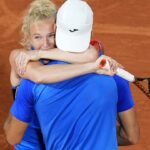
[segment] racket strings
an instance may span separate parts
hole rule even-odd
[[[148,79],[148,88],[150,94],[150,79]]]
[[[147,81],[148,85],[147,88],[148,86],[148,91],[150,94],[150,78],[148,77],[136,77],[136,81]]]
[[[150,85],[150,80],[148,79],[147,78],[148,82],[148,90],[138,81],[142,81],[146,79],[141,79],[139,80],[134,82],[135,85],[140,89],[141,89],[141,90],[150,100],[150,92],[149,85],[150,87],[149,83]]]

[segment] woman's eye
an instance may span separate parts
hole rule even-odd
[[[42,37],[38,36],[33,37],[36,39],[40,39]]]
[[[50,38],[54,38],[55,37],[55,33],[52,33],[47,36]]]

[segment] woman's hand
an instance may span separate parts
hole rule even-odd
[[[97,67],[96,73],[101,74],[111,75],[111,76],[115,74],[117,69],[118,68],[122,68],[124,67],[115,60],[110,57],[106,56],[107,55],[103,55],[101,56],[97,59],[95,63],[96,63]],[[103,59],[105,59],[109,64],[109,69],[106,69],[100,66],[100,64]]]
[[[40,59],[40,55],[38,50],[32,51],[31,50],[29,51],[23,50],[19,51],[19,49],[16,53],[15,63],[18,71],[22,74],[26,71],[26,67],[29,61],[36,61]]]

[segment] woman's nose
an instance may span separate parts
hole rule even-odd
[[[50,44],[49,45],[49,40],[46,38],[44,38],[43,41],[43,46],[41,47],[46,48],[48,48]]]

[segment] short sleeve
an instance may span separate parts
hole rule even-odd
[[[129,82],[122,78],[116,75],[115,74],[114,78],[116,82],[118,93],[118,99],[117,108],[117,112],[120,112],[125,111],[130,109],[134,106],[134,102],[131,91],[129,84]]]
[[[24,79],[23,79],[20,84],[17,91],[15,100],[12,106],[10,111],[13,116],[17,118],[17,119],[27,123],[31,123],[29,122],[31,121],[34,114],[34,99],[33,95],[32,90],[34,86],[34,83],[31,81]]]

